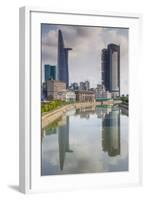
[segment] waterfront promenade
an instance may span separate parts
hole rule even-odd
[[[63,106],[54,110],[44,114],[43,116],[42,114],[42,128],[43,128],[50,124],[61,117],[68,111],[74,109],[79,109],[83,108],[94,107],[98,105],[114,105],[115,103],[118,104],[116,103],[121,103],[121,101],[117,101],[109,100],[110,101],[106,101],[100,102],[101,101],[95,102],[86,102],[74,103],[66,105]]]

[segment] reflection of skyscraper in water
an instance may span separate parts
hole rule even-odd
[[[106,106],[108,107],[96,107],[96,111],[97,117],[103,119],[105,116],[106,115],[110,113],[112,109],[113,108]]]
[[[59,128],[58,136],[59,150],[59,157],[60,165],[60,169],[63,170],[64,163],[65,157],[65,153],[68,152],[73,152],[70,150],[69,141],[69,116],[67,116],[63,119],[66,121],[63,121],[63,122]]]
[[[82,108],[76,109],[76,115],[80,115],[80,119],[81,118],[89,119],[91,115],[95,114],[95,106],[89,106],[91,107],[84,108],[80,107]]]
[[[110,156],[113,156],[120,155],[120,109],[118,108],[113,108],[111,112],[110,113],[105,115],[105,117],[102,122],[102,143],[103,151],[108,152],[109,157]]]

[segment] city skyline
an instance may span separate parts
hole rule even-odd
[[[80,82],[88,80],[90,82],[90,86],[96,88],[97,84],[101,84],[101,55],[102,49],[106,48],[109,43],[114,43],[120,46],[120,76],[121,94],[128,94],[128,29],[115,28],[93,27],[77,26],[73,26],[65,25],[67,26],[59,25],[54,25],[42,24],[42,82],[44,79],[44,65],[46,64],[53,65],[57,65],[57,58],[58,36],[58,30],[61,29],[63,36],[65,46],[66,48],[70,47],[74,50],[70,52],[68,63],[69,67],[69,84],[76,82]]]

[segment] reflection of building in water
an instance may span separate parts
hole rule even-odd
[[[55,127],[49,127],[48,129],[44,129],[45,133],[46,131],[45,135],[49,135],[56,134],[57,130]]]
[[[65,112],[67,113],[64,115],[68,116],[72,116],[76,114],[76,109],[72,109]]]
[[[76,110],[76,115],[80,115],[80,118],[84,118],[89,119],[90,117],[90,115],[95,114],[95,106],[89,106],[91,107],[84,108],[80,108]]]
[[[128,116],[129,114],[128,108],[120,107],[121,111],[122,114]]]
[[[58,123],[59,128],[61,126],[65,126],[66,124],[66,116],[62,116],[60,121]]]
[[[81,106],[80,111],[83,112],[90,113],[92,113],[90,114],[95,113],[95,106],[90,106],[88,107],[84,107],[82,108]]]
[[[105,117],[102,122],[102,143],[103,151],[108,152],[109,157],[110,156],[113,156],[120,155],[120,109],[118,108],[113,108],[111,112],[110,113],[105,115]]]
[[[66,118],[64,118],[62,123],[60,125],[58,135],[59,151],[60,168],[62,171],[63,169],[65,157],[65,153],[68,152],[73,152],[70,150],[69,143],[69,116],[66,116]]]
[[[89,119],[90,117],[90,116],[89,112],[81,112],[80,114],[80,118],[84,118]]]
[[[106,107],[96,107],[96,113],[98,118],[102,118],[101,119],[105,117],[105,115],[110,113],[112,109],[113,108],[108,106]]]
[[[57,133],[57,128],[55,127],[50,127],[42,129],[41,137],[42,139],[46,136],[48,135],[52,135]]]

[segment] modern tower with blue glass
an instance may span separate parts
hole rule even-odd
[[[69,84],[69,77],[68,62],[68,52],[73,49],[69,48],[65,48],[64,46],[64,42],[63,37],[61,30],[59,30],[58,33],[58,55],[57,68],[58,66],[57,75],[57,79],[66,83],[66,87],[68,88]]]
[[[44,65],[44,69],[45,75],[44,73],[45,79],[45,81],[50,80],[56,80],[56,66],[47,64]]]

